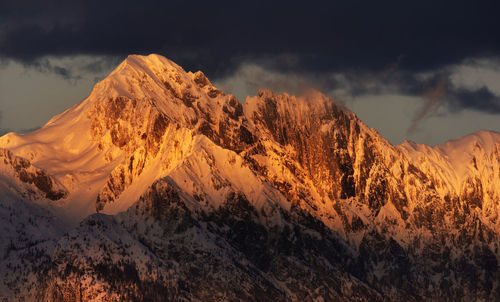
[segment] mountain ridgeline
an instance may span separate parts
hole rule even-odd
[[[0,138],[0,225],[4,229],[0,236],[0,299],[11,301],[303,301],[500,301],[499,243],[500,227],[500,134],[484,130],[435,147],[406,142],[395,147],[349,111],[314,90],[299,97],[263,90],[243,103],[214,87],[202,72],[190,73],[164,57],[131,55],[93,89],[89,97],[49,121],[43,128],[27,134],[10,133]]]

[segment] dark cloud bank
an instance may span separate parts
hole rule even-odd
[[[498,1],[379,1],[272,1],[225,1],[221,2],[197,1],[123,1],[20,1],[4,0],[0,6],[0,17],[2,29],[0,52],[2,56],[30,63],[46,55],[63,55],[86,54],[123,56],[132,53],[161,52],[190,67],[210,67],[212,73],[225,72],[241,59],[282,56],[275,68],[301,68],[318,71],[328,71],[334,69],[383,69],[399,57],[404,56],[403,68],[414,70],[430,69],[459,61],[470,56],[498,54],[500,50],[500,40],[496,29],[500,28]],[[295,56],[299,60],[287,60],[287,54]]]
[[[203,70],[210,78],[223,78],[233,73],[242,63],[251,62],[280,73],[300,73],[315,79],[332,72],[345,74],[351,94],[356,95],[383,93],[391,89],[402,94],[424,96],[422,109],[414,117],[415,123],[443,102],[452,110],[471,109],[500,114],[500,99],[486,87],[473,90],[452,86],[447,80],[447,67],[471,58],[499,58],[500,52],[499,27],[500,1],[314,1],[175,1],[61,1],[21,1],[3,0],[0,5],[0,58],[5,61],[14,60],[42,71],[53,72],[69,79],[79,79],[70,67],[52,66],[45,58],[81,55],[95,56],[101,58],[78,68],[94,73],[105,68],[108,61],[115,62],[130,53],[161,53],[189,70]],[[430,78],[422,79],[414,75],[423,72],[430,72]],[[368,88],[363,83],[365,77],[377,82]],[[327,84],[334,88],[340,84],[332,79]]]

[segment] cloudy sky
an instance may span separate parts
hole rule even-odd
[[[222,89],[235,94],[241,101],[261,88],[269,88],[277,92],[286,91],[299,94],[303,89],[313,87],[354,111],[368,125],[377,129],[395,145],[406,139],[433,145],[483,129],[500,131],[500,1],[383,1],[174,1],[106,1],[98,0],[62,1],[1,0],[0,5],[0,134],[9,131],[25,132],[43,125],[49,118],[86,97],[94,84],[105,76],[129,54],[160,53],[190,71],[201,70]]]

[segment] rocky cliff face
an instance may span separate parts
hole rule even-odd
[[[9,150],[0,148],[1,171],[3,175],[8,176],[10,179],[9,187],[14,190],[23,197],[33,199],[38,199],[45,198],[54,201],[66,197],[67,193],[61,185],[55,182],[53,178],[47,174],[44,170],[34,167],[29,160],[14,155]]]
[[[8,134],[0,139],[4,161],[0,175],[2,194],[2,223],[13,232],[1,238],[13,243],[4,246],[3,268],[11,274],[3,279],[0,296],[10,299],[68,301],[77,299],[103,301],[128,300],[213,301],[228,300],[257,301],[350,301],[493,300],[500,295],[498,262],[500,185],[500,134],[484,131],[433,148],[408,142],[393,147],[379,133],[363,124],[355,115],[314,91],[298,97],[262,90],[243,104],[214,87],[201,72],[187,73],[174,63],[160,56],[152,55],[147,57],[131,56],[108,77],[97,85],[86,100],[53,119],[37,132],[23,136]],[[23,253],[43,244],[42,261],[29,260],[13,267],[12,253],[24,241],[28,244]],[[39,237],[33,229],[19,230],[25,218],[48,227],[46,235]],[[29,209],[24,216],[11,207],[18,202]],[[79,217],[80,224],[59,224],[67,217]]]
[[[454,143],[433,148],[407,143],[394,148],[374,130],[369,129],[352,114],[341,109],[320,95],[298,98],[286,95],[274,95],[268,91],[261,91],[257,97],[247,100],[248,112],[257,128],[259,138],[264,138],[264,148],[247,155],[249,165],[268,182],[273,184],[290,200],[342,235],[358,252],[363,279],[383,291],[389,298],[397,300],[413,296],[417,299],[461,299],[465,296],[489,300],[497,296],[498,256],[498,179],[500,135],[488,132],[481,132]],[[394,287],[399,288],[404,293],[389,294]],[[486,260],[488,269],[480,259]]]

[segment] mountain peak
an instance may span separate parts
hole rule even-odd
[[[439,148],[443,149],[448,147],[455,148],[461,148],[467,145],[479,145],[483,147],[489,148],[490,146],[494,146],[500,139],[500,133],[495,131],[484,130],[480,130],[456,139],[450,140],[444,143],[437,146]]]
[[[229,299],[240,298],[243,291],[233,289],[239,287],[250,289],[247,300],[300,301],[304,298],[335,300],[341,297],[355,300],[351,292],[367,293],[352,280],[359,280],[392,301],[423,300],[428,297],[444,300],[474,299],[491,300],[498,296],[498,280],[498,241],[500,230],[500,134],[484,131],[435,147],[408,142],[394,147],[375,130],[367,127],[352,113],[317,91],[311,90],[299,96],[262,90],[242,104],[233,95],[226,95],[213,86],[202,72],[186,72],[178,65],[159,55],[131,55],[94,88],[89,97],[53,119],[38,131],[22,135],[10,134],[0,138],[0,223],[4,230],[0,236],[1,270],[14,300],[26,297],[23,289],[33,289],[37,297],[69,297],[77,291],[94,298],[111,290],[156,292],[163,286],[174,291],[189,289],[185,297],[153,297],[149,300],[186,300],[203,301],[220,298],[207,289],[227,289]],[[51,222],[56,219],[75,223],[86,217],[85,221],[64,237]],[[228,283],[216,276],[236,275],[237,284]],[[355,279],[336,279],[341,271]],[[378,301],[371,294],[360,300]],[[46,237],[41,231],[44,225],[51,235]],[[7,288],[0,281],[0,297]],[[328,289],[348,289],[328,294]],[[97,211],[115,216],[92,215]],[[29,280],[41,280],[39,285],[31,284]],[[450,289],[459,295],[447,297]],[[195,296],[202,292],[211,296]]]
[[[153,98],[162,95],[165,88],[166,81],[170,87],[174,87],[178,86],[184,82],[189,82],[187,74],[180,66],[160,55],[153,54],[148,56],[134,55],[130,55],[102,81],[96,85],[90,97],[94,95],[98,98],[105,96],[117,97],[122,96],[135,99],[140,98]]]
[[[500,146],[500,133],[494,131],[480,130],[457,139],[451,140],[437,146],[435,148],[447,156],[455,162],[455,166],[460,166],[465,159],[481,153],[491,154],[491,153],[496,151]]]
[[[159,70],[171,69],[184,71],[181,67],[172,61],[160,55],[155,54],[151,54],[146,56],[142,55],[130,55],[119,65],[115,69],[110,75],[124,71],[122,70],[131,69],[135,70],[138,72],[145,72],[149,73],[153,72],[154,73],[149,75],[154,75],[155,72]]]

